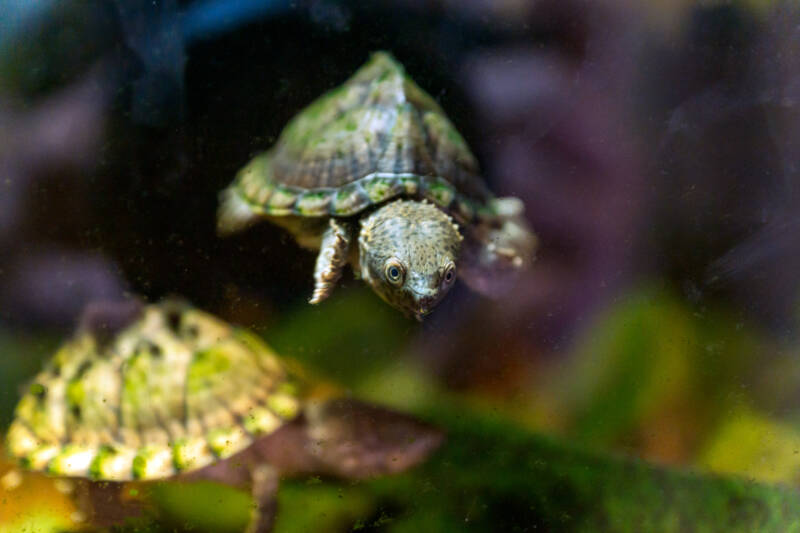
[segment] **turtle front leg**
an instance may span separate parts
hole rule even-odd
[[[354,230],[351,224],[331,218],[329,226],[323,234],[314,272],[315,284],[314,292],[310,300],[310,304],[318,304],[330,295],[341,275],[343,267],[348,261],[349,248],[354,236]]]
[[[260,464],[253,467],[251,471],[252,496],[254,503],[250,521],[245,533],[270,533],[273,527],[277,508],[277,494],[279,483],[279,474],[276,468],[267,464]]]
[[[496,198],[491,201],[491,206],[497,217],[493,220],[478,222],[469,228],[468,237],[462,249],[459,265],[459,278],[474,290],[488,297],[499,298],[515,285],[517,276],[534,260],[538,242],[536,236],[524,217],[524,207],[521,201],[515,198]]]

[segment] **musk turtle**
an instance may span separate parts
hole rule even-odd
[[[252,159],[222,193],[217,226],[221,235],[236,231],[264,218],[290,231],[301,246],[319,250],[314,274],[315,286],[310,303],[319,303],[330,295],[347,263],[388,303],[419,319],[431,311],[454,284],[458,263],[461,279],[482,292],[491,292],[490,277],[518,271],[532,260],[536,238],[524,219],[522,202],[516,198],[494,198],[480,175],[478,163],[465,142],[436,101],[423,91],[388,53],[378,52],[345,83],[319,98],[290,121],[273,147]]]
[[[251,489],[256,506],[248,531],[269,532],[274,516],[275,494],[280,476],[315,473],[357,479],[401,471],[419,462],[441,443],[441,432],[405,415],[345,398],[310,399],[309,390],[268,346],[253,334],[181,302],[169,301],[160,304],[106,307],[86,313],[78,332],[64,344],[34,379],[18,403],[7,437],[7,450],[24,468],[82,481],[85,489],[80,498],[89,520],[96,525],[110,525],[124,521],[129,504],[119,498],[122,482],[144,482],[167,479],[214,480]]]

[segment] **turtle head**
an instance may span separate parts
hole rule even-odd
[[[420,320],[434,308],[454,284],[456,277],[456,263],[462,238],[457,226],[447,214],[430,203],[410,200],[398,200],[381,207],[363,219],[359,239],[359,258],[362,277],[382,299],[405,313]]]

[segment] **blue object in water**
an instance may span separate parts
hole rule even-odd
[[[51,0],[0,0],[0,51],[20,37],[31,34],[45,20],[55,2]]]
[[[181,27],[185,44],[190,44],[195,41],[206,39],[230,31],[241,25],[292,8],[292,3],[286,0],[199,0],[185,9],[181,16]]]

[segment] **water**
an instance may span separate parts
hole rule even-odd
[[[254,331],[328,397],[346,394],[429,422],[449,435],[445,444],[422,465],[402,474],[353,483],[315,470],[284,480],[278,493],[276,530],[578,530],[677,530],[786,530],[796,521],[800,439],[795,222],[798,135],[796,57],[800,11],[788,3],[635,7],[625,2],[389,2],[99,1],[44,3],[34,9],[17,2],[0,2],[0,362],[0,424],[4,432],[29,381],[73,330],[89,301],[181,297],[223,319]],[[388,50],[440,105],[477,158],[487,186],[498,196],[517,196],[539,240],[536,262],[510,285],[487,277],[488,296],[473,292],[460,280],[429,316],[417,323],[385,303],[348,269],[327,301],[311,307],[315,256],[279,227],[264,222],[223,240],[215,231],[218,195],[252,157],[270,147],[291,118],[316,98],[344,81],[377,50]],[[237,531],[247,519],[247,493],[213,484],[163,484],[149,494],[156,518],[148,527]],[[72,529],[88,517],[45,476],[11,474],[11,462],[0,462],[0,531]],[[393,442],[385,433],[374,445]]]

